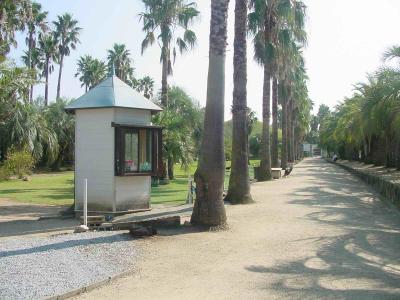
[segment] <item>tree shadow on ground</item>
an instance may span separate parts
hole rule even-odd
[[[75,247],[86,245],[93,245],[110,244],[121,241],[115,238],[115,234],[111,236],[106,236],[90,238],[79,238],[71,240],[64,241],[37,246],[25,248],[20,249],[16,250],[0,251],[0,258],[30,254],[34,254],[43,252],[54,251]],[[133,239],[130,235],[126,233],[120,234],[127,240],[131,240]]]
[[[380,197],[358,179],[338,167],[319,160],[308,160],[295,169],[297,174],[302,174],[307,177],[307,181],[303,188],[298,189],[290,197],[289,204],[311,207],[313,211],[303,217],[307,220],[314,222],[319,226],[330,226],[345,233],[329,237],[317,236],[309,241],[315,249],[315,255],[301,259],[288,262],[277,263],[269,266],[253,265],[245,267],[248,271],[262,273],[266,276],[276,278],[268,288],[284,293],[288,298],[303,299],[319,299],[323,298],[336,299],[400,299],[400,214],[398,210]],[[293,243],[300,242],[293,239]]]
[[[68,230],[73,230],[78,224],[79,226],[79,221],[75,219],[52,219],[48,220],[39,221],[35,220],[17,220],[5,222],[0,222],[0,238],[5,237],[28,235],[42,233],[46,233],[50,232]]]

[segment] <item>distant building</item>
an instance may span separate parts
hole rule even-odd
[[[305,157],[321,156],[321,151],[320,147],[316,144],[303,143],[303,152]]]

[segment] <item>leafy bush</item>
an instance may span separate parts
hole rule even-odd
[[[0,166],[0,181],[8,180],[11,175],[11,172],[4,166]]]
[[[19,150],[11,149],[4,164],[2,168],[2,172],[7,178],[11,175],[16,175],[20,178],[24,177],[23,176],[31,173],[35,165],[35,161],[31,153],[26,149]]]

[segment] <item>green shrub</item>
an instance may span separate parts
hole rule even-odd
[[[26,175],[31,174],[35,164],[35,161],[31,153],[26,149],[20,150],[11,149],[8,154],[5,162],[3,168],[2,166],[3,171],[2,171],[7,178],[11,175],[17,175],[19,179]]]
[[[10,171],[4,166],[0,166],[0,181],[8,180],[11,175]]]

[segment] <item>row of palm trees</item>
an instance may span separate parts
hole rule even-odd
[[[49,76],[54,70],[54,63],[58,63],[59,67],[57,90],[57,94],[56,98],[60,98],[62,75],[65,57],[70,55],[71,50],[74,50],[79,42],[79,36],[81,29],[77,25],[77,21],[73,19],[71,15],[67,13],[57,17],[57,21],[53,22],[54,29],[52,31],[50,26],[46,20],[47,12],[42,12],[40,4],[36,3],[32,3],[34,10],[33,18],[28,21],[28,34],[26,41],[28,49],[24,54],[22,58],[26,66],[32,70],[36,70],[39,75],[38,78],[45,77],[45,105],[48,106],[49,90]],[[30,89],[29,100],[31,103],[33,96],[33,84]]]
[[[279,166],[278,159],[277,119],[278,105],[282,105],[282,118],[281,122],[283,137],[281,149],[281,166],[286,169],[288,163],[300,157],[298,146],[306,133],[310,116],[311,102],[308,97],[306,82],[307,78],[302,57],[301,48],[305,42],[304,22],[305,8],[301,0],[236,0],[235,19],[234,70],[232,154],[232,167],[227,199],[233,203],[247,203],[252,201],[248,177],[248,113],[246,93],[247,69],[246,45],[248,32],[252,33],[255,51],[255,59],[264,67],[262,152],[261,161],[261,180],[271,180],[271,166]],[[193,211],[192,223],[204,225],[221,225],[227,221],[223,202],[225,165],[224,138],[224,112],[225,72],[229,0],[211,0],[211,13],[207,97],[198,165],[195,175],[197,200]],[[160,60],[162,64],[161,103],[168,111],[169,103],[168,76],[172,74],[172,67],[178,51],[183,52],[193,47],[196,42],[196,35],[190,28],[199,15],[195,2],[189,3],[185,0],[143,0],[145,11],[140,15],[145,35],[142,45],[143,52],[148,46],[155,44],[159,45],[161,52]],[[71,17],[65,15],[59,17],[51,31],[37,22],[26,55],[27,66],[31,69],[37,66],[46,78],[45,102],[48,103],[48,77],[55,62],[60,64],[58,94],[61,84],[62,66],[65,58],[79,41],[80,29]],[[116,75],[133,86],[140,81],[133,82],[133,68],[129,52],[124,45],[116,44],[108,53],[107,64],[89,56],[84,56],[79,60],[77,75],[85,88],[89,89],[99,82],[110,68],[115,69]],[[150,97],[152,92],[147,80],[143,77],[140,88]],[[271,84],[272,86],[272,139],[270,131],[270,114]],[[17,0],[23,4],[30,1]],[[34,63],[35,53],[39,59]],[[7,35],[1,34],[3,40]],[[60,27],[69,29],[62,31]]]
[[[307,79],[301,48],[306,43],[306,34],[304,28],[305,6],[301,1],[291,0],[236,0],[235,15],[234,68],[233,114],[232,165],[229,188],[226,199],[234,203],[247,203],[252,201],[248,177],[248,112],[246,95],[247,67],[246,45],[248,31],[254,36],[255,58],[264,68],[262,149],[261,162],[261,180],[271,180],[271,167],[278,167],[278,104],[281,104],[283,113],[281,122],[283,135],[283,143],[281,147],[281,166],[286,169],[288,164],[301,157],[301,143],[308,129],[312,104],[308,96],[306,83]],[[225,58],[227,34],[227,23],[229,0],[211,0],[211,13],[208,85],[204,125],[198,165],[195,175],[197,199],[192,216],[192,222],[205,225],[219,225],[225,223],[226,217],[222,200],[225,169],[224,137],[224,111]],[[180,0],[163,1],[159,0],[142,0],[146,10],[140,14],[146,38],[142,41],[142,53],[149,45],[158,44],[161,51],[162,75],[161,104],[168,109],[168,76],[172,74],[172,66],[176,56],[176,47],[182,52],[191,49],[196,43],[196,34],[189,28],[199,15],[195,2]],[[270,135],[270,100],[271,81],[273,90],[272,101],[272,139]]]
[[[49,76],[54,70],[54,64],[57,63],[59,67],[56,98],[60,98],[61,92],[62,75],[65,57],[70,55],[71,50],[74,50],[79,42],[79,36],[82,30],[78,25],[78,21],[73,18],[71,14],[67,13],[57,16],[57,20],[49,23],[47,19],[48,12],[42,10],[41,4],[35,2],[25,1],[24,5],[27,11],[26,16],[22,21],[26,25],[19,29],[27,31],[26,42],[28,48],[24,53],[22,58],[26,66],[37,73],[39,75],[37,79],[45,77],[45,106],[48,106],[49,96]],[[33,96],[33,83],[30,88],[29,97],[29,102],[32,102]]]
[[[131,58],[131,54],[125,44],[121,44],[115,43],[111,49],[107,50],[107,58],[106,62],[88,55],[81,56],[78,60],[78,68],[75,77],[79,78],[82,87],[85,87],[86,92],[98,84],[109,74],[113,73],[123,81],[134,88],[139,92],[149,99],[153,96],[154,86],[154,81],[150,76],[145,76],[142,78],[137,78],[134,74],[133,60]]]
[[[252,32],[255,51],[255,58],[264,68],[264,80],[262,104],[263,112],[262,150],[260,168],[261,173],[260,180],[271,180],[271,166],[278,167],[278,101],[282,107],[282,124],[283,140],[281,150],[281,167],[286,169],[288,162],[292,163],[301,157],[300,145],[308,129],[312,104],[308,96],[306,83],[307,79],[301,48],[306,42],[306,34],[304,30],[305,6],[300,0],[235,0],[234,84],[232,112],[233,118],[232,156],[232,166],[227,195],[225,199],[233,203],[248,203],[253,201],[250,192],[248,173],[248,139],[246,87],[246,39],[248,31]],[[199,162],[195,175],[197,198],[191,219],[191,223],[210,226],[222,225],[227,221],[223,200],[223,187],[225,167],[223,135],[225,70],[228,8],[230,0],[211,0],[211,15],[208,82],[204,126]],[[273,109],[272,140],[270,134],[271,81],[273,94],[272,99]],[[250,14],[246,13],[250,6]]]
[[[81,29],[77,26],[77,22],[68,13],[58,17],[51,25],[47,20],[48,13],[43,10],[40,4],[27,0],[2,0],[0,4],[0,142],[0,161],[3,162],[7,157],[9,150],[13,148],[19,150],[28,147],[36,163],[49,165],[57,169],[63,161],[73,159],[74,123],[72,116],[65,114],[64,108],[68,101],[60,98],[54,103],[48,106],[48,80],[50,72],[54,69],[54,61],[60,65],[58,80],[57,95],[59,98],[60,93],[64,59],[76,45],[79,41],[79,34]],[[17,48],[16,32],[23,32],[26,36],[27,50],[22,57],[26,67],[19,67],[11,60],[6,57],[12,46]],[[43,75],[46,79],[45,94],[45,107],[37,101],[33,101],[33,87]]]
[[[329,152],[338,154],[341,158],[361,161],[374,164],[400,168],[400,50],[400,46],[393,46],[384,53],[383,58],[385,62],[392,61],[392,64],[386,64],[372,74],[368,74],[368,82],[357,84],[353,96],[346,99],[336,106],[335,110],[327,114],[320,127],[320,145]]]

